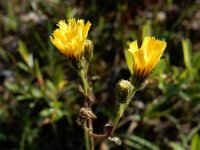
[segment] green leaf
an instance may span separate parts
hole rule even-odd
[[[124,53],[126,61],[126,63],[131,74],[133,74],[133,64],[134,62],[133,57],[131,53],[132,52],[130,52],[127,50],[125,50]]]
[[[199,62],[200,58],[200,52],[196,52],[194,56],[193,54],[193,68],[197,69],[198,71],[200,68],[200,60]]]
[[[188,102],[192,100],[191,99],[190,95],[189,95],[186,93],[182,91],[179,91],[178,94],[182,99]]]
[[[167,67],[167,63],[165,59],[161,59],[158,63],[154,71],[153,72],[153,76],[159,76],[163,74],[164,74],[165,70]]]
[[[31,100],[33,98],[30,94],[26,94],[24,95],[20,95],[16,96],[16,100],[20,101],[27,100]]]
[[[40,33],[36,32],[34,32],[35,39],[37,40],[38,44],[41,48],[42,51],[45,51],[47,48],[44,41],[42,39]],[[41,52],[41,51],[40,50],[40,52]]]
[[[20,54],[26,63],[30,68],[33,68],[33,55],[28,53],[28,51],[27,47],[24,42],[20,41],[19,40],[18,50]]]
[[[199,134],[195,134],[192,139],[191,144],[191,150],[199,150],[200,146],[200,138]]]
[[[23,62],[18,62],[17,65],[19,68],[27,72],[30,72],[30,68]]]
[[[144,150],[160,150],[160,148],[156,145],[145,139],[141,137],[133,135],[127,136],[127,139],[125,140],[125,144],[133,148]]]
[[[6,62],[10,62],[9,61],[10,52],[8,50],[4,49],[1,47],[0,48],[0,53],[1,59],[2,59]],[[3,60],[1,60],[1,61],[2,61]]]
[[[19,92],[20,90],[20,88],[17,84],[9,82],[6,82],[5,85],[7,89],[13,92]]]
[[[77,13],[78,12],[77,9],[73,8],[72,8],[68,6],[67,8],[66,6],[65,15],[66,19],[69,19],[74,17]]]
[[[143,146],[139,144],[133,142],[129,140],[125,140],[124,143],[130,147],[138,150],[143,150]]]
[[[169,144],[172,148],[174,150],[186,150],[179,144],[174,142],[170,142],[170,144]]]
[[[40,112],[40,116],[45,117],[49,117],[51,114],[51,109],[50,108],[46,108],[44,109]]]
[[[198,125],[197,126],[192,128],[192,129],[187,136],[188,143],[192,138],[193,138],[195,134],[197,134],[198,131],[200,131],[200,124]]]
[[[7,24],[6,28],[9,29],[14,30],[12,31],[17,31],[17,27],[18,23],[17,25],[17,19],[15,18],[17,18],[15,13],[14,8],[15,7],[12,2],[8,1],[7,5],[7,9],[8,17]]]
[[[151,36],[152,35],[151,22],[150,20],[147,20],[142,29],[142,37],[144,40],[145,36]]]
[[[185,66],[188,68],[191,68],[192,66],[192,62],[191,64],[192,60],[192,47],[191,43],[189,39],[183,39],[182,42],[183,51],[184,59]]]
[[[37,77],[37,79],[38,81],[41,86],[43,86],[43,83],[44,81],[42,73],[37,59],[34,61],[35,72]]]
[[[41,91],[37,88],[32,88],[30,92],[31,92],[31,95],[35,98],[42,98],[43,94],[42,95],[42,91]]]

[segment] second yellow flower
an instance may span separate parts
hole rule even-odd
[[[145,81],[145,80],[151,73],[160,59],[161,56],[166,47],[166,43],[167,42],[158,40],[153,37],[145,37],[143,42],[141,48],[138,48],[137,41],[134,41],[130,43],[130,48],[128,49],[131,53],[133,57],[134,61],[133,68],[133,73],[134,71],[133,77],[134,81],[137,85],[138,86]]]

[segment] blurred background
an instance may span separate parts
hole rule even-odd
[[[96,149],[105,150],[190,150],[200,150],[200,39],[200,0],[194,0],[86,0],[6,0],[0,0],[0,7],[0,150],[84,150],[84,141],[82,128],[76,124],[77,113],[83,104],[83,96],[77,91],[80,80],[62,54],[51,44],[49,37],[56,27],[56,23],[62,19],[81,18],[92,23],[88,38],[94,42],[94,57],[89,69],[89,79],[97,99],[92,109],[99,119],[94,121],[94,132],[99,133],[105,132],[105,124],[113,118],[117,111],[117,103],[114,97],[114,87],[120,79],[129,79],[130,73],[127,67],[125,50],[128,50],[128,43],[137,39],[140,45],[144,36],[151,35],[167,42],[167,47],[161,60],[145,87],[137,92],[129,107],[122,118],[114,136],[119,136],[123,142],[120,147],[107,140],[96,140]]]

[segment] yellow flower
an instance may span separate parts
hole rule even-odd
[[[143,82],[152,72],[158,62],[159,61],[162,54],[166,47],[166,43],[167,42],[158,40],[153,37],[145,37],[145,38],[142,44],[141,48],[138,48],[137,41],[134,41],[130,43],[130,48],[128,49],[131,53],[133,56],[134,62],[133,69],[134,75],[135,80],[139,80],[139,82]]]
[[[59,21],[57,25],[59,27],[53,32],[52,36],[50,36],[51,41],[53,44],[53,45],[57,47],[59,51],[69,58],[76,59],[82,55],[84,50],[84,47],[91,24],[88,20],[86,24],[84,24],[84,20],[80,19],[76,20],[73,18],[74,19],[69,19],[67,24],[64,20]]]

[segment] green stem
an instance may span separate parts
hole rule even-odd
[[[128,106],[135,93],[138,89],[136,88],[135,87],[132,91],[132,92],[130,96],[125,103],[121,104],[123,103],[120,103],[118,112],[116,117],[114,118],[113,127],[111,134],[113,133],[118,123],[124,112]]]
[[[114,121],[113,125],[116,126],[118,123],[120,119],[123,114],[124,110],[124,104],[121,104],[121,102],[119,108],[116,118],[115,117]]]
[[[88,131],[85,127],[84,130],[84,134],[85,142],[85,146],[86,150],[90,150],[90,143],[89,145],[90,141],[89,143],[89,136]],[[88,126],[86,124],[88,123],[86,121],[84,126]]]
[[[88,100],[90,87],[88,82],[86,78],[87,73],[88,69],[88,65],[85,69],[80,70],[80,72],[79,72],[82,82],[84,93],[86,99],[85,106],[86,107],[91,109],[92,104],[91,103],[89,99]],[[88,131],[88,130],[85,129],[85,135],[86,149],[88,144],[89,146],[89,150],[94,150],[94,140],[93,136],[90,135]],[[86,129],[92,130],[93,127],[92,122],[92,121],[89,117],[88,122],[88,128]],[[87,123],[86,121],[86,125],[87,127]],[[86,139],[86,135],[87,133],[87,137]]]
[[[87,97],[88,93],[89,85],[86,79],[85,71],[83,69],[81,70],[80,71],[80,76],[82,81],[84,93]]]

